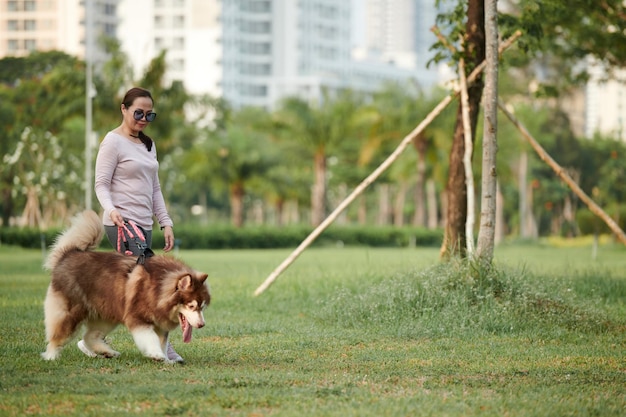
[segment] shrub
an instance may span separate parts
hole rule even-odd
[[[201,226],[182,226],[175,229],[176,240],[179,247],[186,249],[261,249],[297,247],[311,232],[313,228],[302,226],[272,227],[268,226],[254,226],[237,228],[227,225]],[[421,246],[437,246],[441,244],[442,231],[411,227],[332,226],[326,230],[313,242],[313,246],[355,245],[377,247],[404,247],[412,245]],[[49,229],[45,231],[29,228],[0,228],[0,243],[28,248],[38,248],[52,245],[57,235],[63,231],[59,229]],[[158,229],[153,232],[153,247],[163,247],[163,233]],[[111,248],[105,237],[100,245],[104,248]]]

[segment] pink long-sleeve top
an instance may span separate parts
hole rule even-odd
[[[96,160],[95,173],[95,189],[96,195],[103,209],[103,223],[110,226],[114,225],[110,217],[111,210],[117,209],[124,218],[135,221],[138,225],[147,230],[151,230],[155,216],[161,227],[174,225],[167,211],[158,176],[158,163],[155,143],[149,152],[143,143],[137,144],[114,132],[108,132],[100,145]]]

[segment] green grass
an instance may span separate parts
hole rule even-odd
[[[183,366],[160,364],[141,357],[125,327],[118,328],[111,337],[114,348],[123,354],[114,360],[85,358],[72,341],[57,362],[42,361],[39,355],[45,348],[42,305],[49,277],[41,269],[41,252],[0,246],[0,416],[46,415],[67,416],[151,415],[164,416],[546,416],[623,416],[626,410],[626,248],[603,245],[594,261],[589,246],[557,247],[546,245],[503,245],[496,250],[496,267],[489,271],[459,263],[438,265],[438,249],[377,249],[357,248],[315,249],[304,252],[259,298],[251,294],[289,254],[290,250],[240,251],[183,251],[178,255],[190,264],[208,273],[214,302],[206,311],[207,327],[195,331],[192,343],[183,345],[179,329],[172,336],[174,346],[187,361]]]

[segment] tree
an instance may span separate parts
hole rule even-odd
[[[463,161],[465,151],[462,104],[459,104],[451,151],[449,158],[449,170],[446,190],[447,196],[447,204],[446,223],[441,253],[442,258],[446,259],[456,255],[465,257],[466,251],[466,236],[465,227],[467,216],[467,196],[465,171]],[[450,27],[448,39],[457,39],[462,34],[463,43],[461,52],[466,66],[467,75],[485,59],[484,0],[467,0],[464,28],[458,17],[463,15],[464,2],[460,0],[453,13],[446,15],[440,15],[438,20]],[[481,74],[468,89],[468,100],[471,137],[475,137],[477,123],[484,84]],[[448,47],[440,43],[446,51]],[[436,59],[442,59],[442,55],[438,55]]]
[[[68,196],[72,196],[75,192],[81,188],[82,180],[76,173],[76,168],[83,163],[73,155],[64,152],[57,137],[40,128],[33,128],[27,127],[22,134],[20,142],[16,146],[15,152],[4,156],[2,163],[15,172],[13,193],[25,196],[26,202],[22,217],[26,226],[35,227],[46,229],[53,219],[65,219],[67,215]]]
[[[238,228],[244,224],[244,199],[252,182],[266,174],[278,161],[278,155],[269,144],[267,135],[252,128],[257,125],[259,120],[269,118],[264,110],[256,108],[245,108],[231,114],[230,119],[226,121],[224,128],[216,131],[206,131],[206,137],[196,143],[183,157],[185,169],[185,180],[191,181],[201,190],[209,189],[215,193],[220,194],[226,192],[229,198],[231,217],[231,223]]]
[[[283,100],[273,115],[275,125],[284,139],[299,141],[310,153],[313,160],[313,171],[314,177],[311,195],[311,225],[318,226],[326,216],[327,170],[327,157],[346,137],[350,129],[351,120],[355,113],[359,101],[355,93],[349,90],[343,90],[333,94],[327,90],[323,90],[321,101],[317,103],[311,103],[299,97],[289,97]]]
[[[484,103],[484,123],[482,148],[483,152],[482,164],[481,209],[480,226],[477,244],[476,257],[486,264],[491,264],[495,243],[496,204],[497,182],[496,157],[497,145],[498,89],[498,59],[497,0],[486,0],[485,17],[486,51],[486,81]]]
[[[616,68],[626,66],[626,4],[621,0],[574,0],[566,2],[558,0],[517,0],[507,3],[507,12],[501,14],[499,19],[504,33],[520,29],[526,34],[520,44],[523,55],[516,55],[512,63],[516,66],[532,63],[542,63],[543,78],[538,80],[546,86],[557,81],[570,83],[576,81],[584,81],[586,77],[585,66],[580,64],[585,62],[590,56],[597,59],[597,64],[602,65],[609,73]],[[550,69],[549,63],[558,63],[558,67]],[[546,92],[545,88],[538,92]],[[557,92],[554,88],[549,90]]]
[[[78,120],[84,111],[84,64],[75,58],[63,53],[54,51],[45,53],[34,53],[26,57],[16,58],[7,58],[0,60],[0,118],[4,121],[0,143],[0,155],[5,156],[15,154],[26,128],[40,136],[48,132],[57,137],[61,148],[67,158],[71,158],[77,149],[82,149],[82,145],[75,143],[72,136],[60,135],[70,120]],[[0,186],[2,214],[2,225],[7,226],[15,211],[19,209],[18,204],[25,204],[21,195],[12,192],[15,177],[17,173],[14,165],[2,164],[0,168]],[[74,198],[69,189],[67,193],[68,201]]]

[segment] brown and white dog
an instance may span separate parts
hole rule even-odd
[[[86,347],[99,356],[111,358],[120,355],[103,340],[118,324],[123,324],[129,329],[138,348],[146,357],[167,362],[166,346],[169,332],[181,325],[184,342],[190,342],[192,328],[202,328],[205,324],[203,309],[210,304],[210,293],[206,282],[207,274],[195,270],[171,256],[157,255],[145,259],[144,264],[137,264],[137,258],[123,255],[117,252],[103,252],[95,251],[105,233],[99,216],[94,211],[85,211],[74,219],[70,228],[60,235],[53,246],[44,266],[51,271],[51,280],[44,304],[46,334],[48,345],[42,357],[47,360],[58,359],[61,350],[84,322],[86,329],[83,339]]]

